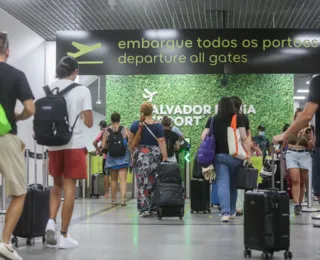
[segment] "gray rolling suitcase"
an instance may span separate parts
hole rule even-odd
[[[98,161],[99,165],[98,168],[99,173],[92,174],[90,178],[90,188],[89,194],[90,192],[90,198],[94,197],[98,198],[104,195],[105,194],[104,185],[104,179],[103,170],[99,170],[101,169],[101,156],[98,157]]]

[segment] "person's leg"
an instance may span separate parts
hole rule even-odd
[[[103,159],[103,167],[104,179],[104,183],[105,193],[104,197],[107,198],[109,197],[109,177],[110,179],[109,174],[110,176],[109,171],[109,170],[105,168],[106,164],[105,166],[106,162],[106,159]]]
[[[128,172],[127,168],[123,168],[125,169],[120,169],[119,172],[120,187],[121,201],[121,202],[124,207],[126,199],[127,183],[127,170]]]
[[[117,186],[118,182],[119,173],[118,170],[110,170],[111,176],[111,189],[112,203],[115,203],[116,201]]]
[[[289,168],[289,174],[292,186],[292,194],[294,206],[294,211],[296,215],[299,215],[301,213],[300,204],[300,169],[295,168],[291,168],[290,170]]]
[[[62,209],[61,217],[62,219],[61,230],[61,234],[65,237],[67,237],[68,230],[72,216],[74,207],[75,196],[76,190],[76,179],[64,179],[64,197],[65,197]]]
[[[220,202],[221,212],[223,216],[222,221],[226,221],[226,223],[229,219],[230,213],[230,173],[228,165],[224,163],[224,161],[219,158],[223,155],[216,155],[216,157],[214,166],[216,173],[216,177],[218,189],[218,194]]]
[[[2,196],[13,196],[6,213],[4,227],[2,233],[2,240],[0,244],[0,258],[9,259],[21,259],[20,257],[10,243],[10,238],[21,216],[23,209],[27,190],[26,189],[27,184],[25,170],[25,164],[22,151],[22,143],[18,137],[9,134],[0,137],[0,171],[5,177],[6,194],[2,194]]]
[[[308,175],[308,170],[304,169],[300,169],[300,190],[299,205],[301,205],[303,201],[305,195],[307,179]]]
[[[54,185],[52,189],[50,191],[50,219],[54,220],[55,224],[56,222],[56,220],[57,214],[59,210],[61,202],[61,195],[63,187],[63,177],[53,177],[54,181]]]

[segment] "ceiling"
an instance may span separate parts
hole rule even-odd
[[[18,19],[46,40],[55,40],[56,31],[77,30],[100,30],[141,29],[180,28],[184,29],[211,28],[255,28],[311,28],[315,29],[320,28],[320,0],[0,0],[0,7]],[[295,75],[295,89],[305,88],[308,75]]]

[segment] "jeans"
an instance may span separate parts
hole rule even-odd
[[[233,215],[236,211],[237,192],[236,185],[236,169],[242,164],[242,160],[235,158],[228,154],[216,154],[215,156],[214,165],[216,176],[218,188],[218,194],[220,202],[221,212],[223,214],[228,214]]]

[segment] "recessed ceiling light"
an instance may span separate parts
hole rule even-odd
[[[310,84],[310,81],[307,81],[306,84]]]
[[[300,89],[296,92],[301,93],[309,93],[309,90],[307,89]]]
[[[307,97],[304,96],[294,96],[294,100],[303,100]]]

